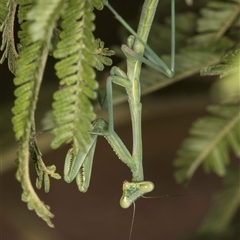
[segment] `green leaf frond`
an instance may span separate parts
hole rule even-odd
[[[207,116],[196,121],[190,130],[191,137],[184,141],[178,153],[178,157],[174,163],[178,169],[175,174],[175,177],[178,182],[182,182],[187,179],[190,179],[198,167],[203,164],[205,172],[213,171],[220,176],[224,176],[226,173],[226,166],[229,162],[229,151],[232,150],[236,156],[240,156],[240,138],[239,134],[240,130],[240,113],[239,104],[231,106],[222,106],[216,105],[208,107],[208,111],[214,116]]]
[[[240,168],[236,166],[236,168],[229,170],[224,181],[224,185],[223,189],[214,196],[213,202],[214,204],[211,210],[207,216],[199,232],[202,235],[209,235],[222,236],[225,234],[232,234],[231,231],[233,230],[230,225],[232,220],[234,216],[237,212],[240,207],[239,181],[239,176]],[[239,232],[239,227],[237,231]],[[212,239],[217,239],[216,237]],[[223,238],[226,239],[228,238]]]
[[[51,39],[55,25],[61,14],[64,10],[66,6],[66,1],[64,0],[37,0],[36,3],[29,13],[28,11],[27,18],[29,21],[33,21],[31,25],[29,27],[29,31],[32,37],[32,41],[36,42],[37,41],[47,39]]]
[[[20,144],[18,152],[18,160],[19,164],[17,174],[16,173],[17,178],[21,183],[23,190],[23,201],[27,202],[29,209],[33,209],[40,216],[46,221],[49,226],[53,227],[50,218],[54,216],[50,213],[49,209],[38,197],[34,191],[29,176],[29,144],[32,134],[32,127],[34,124],[34,116],[40,88],[46,63],[51,41],[51,36],[55,22],[60,13],[55,13],[55,17],[51,17],[48,15],[52,15],[52,11],[48,11],[44,16],[43,26],[38,25],[39,28],[45,28],[45,33],[46,35],[44,39],[34,38],[30,30],[32,25],[36,24],[39,18],[28,20],[27,14],[32,11],[36,13],[39,5],[37,1],[26,1],[18,0],[19,8],[18,16],[21,29],[18,34],[20,41],[21,47],[19,51],[19,56],[16,63],[16,76],[14,80],[14,83],[17,87],[14,93],[16,97],[15,103],[12,111],[14,115],[12,121],[16,139],[20,141]],[[46,20],[49,23],[46,25]]]
[[[94,54],[95,62],[95,68],[100,71],[102,71],[104,69],[104,65],[109,66],[113,65],[112,64],[112,59],[108,57],[111,56],[115,54],[114,51],[110,50],[108,49],[110,48],[104,48],[104,42],[99,39],[96,39],[95,42],[95,50]]]
[[[189,43],[192,45],[200,45],[209,49],[216,50],[222,50],[222,47],[230,46],[234,43],[230,39],[223,36],[236,19],[239,14],[239,2],[235,2],[230,0],[225,1],[211,1],[207,3],[205,7],[200,10],[201,18],[197,22],[197,31],[199,34],[189,39]],[[215,43],[218,42],[218,44]]]
[[[214,83],[212,87],[211,88],[211,95],[214,100],[222,104],[236,104],[240,102],[240,49],[239,49],[223,55],[221,59],[221,63],[210,67],[206,67],[201,70],[201,75],[220,75],[220,79]]]
[[[9,10],[9,3],[12,1],[8,0],[2,0],[0,3],[0,29],[2,32],[3,26],[3,25],[7,17]]]
[[[200,74],[202,75],[200,76],[213,75],[220,75],[220,78],[222,78],[229,75],[233,73],[239,72],[240,60],[240,49],[237,49],[237,50],[229,52],[229,53],[223,55],[220,60],[220,64],[217,64],[213,66],[202,68]]]
[[[48,32],[47,37],[43,40],[35,41],[30,31],[32,24],[34,25],[36,21],[27,21],[27,13],[31,12],[36,10],[37,4],[33,8],[31,4],[25,4],[21,5],[21,1],[20,1],[18,17],[21,24],[21,30],[18,35],[19,35],[21,47],[19,53],[19,57],[17,63],[16,76],[14,80],[15,85],[19,87],[15,90],[15,95],[17,98],[15,101],[15,105],[13,109],[14,116],[13,119],[14,130],[16,135],[16,139],[19,140],[24,135],[25,126],[31,124],[27,121],[33,121],[33,118],[37,100],[40,86],[42,81],[42,78],[48,54],[48,50],[50,45],[51,35],[53,29],[53,25],[57,18],[47,18],[50,22],[49,25],[44,25],[47,23],[43,22],[46,32]],[[48,29],[45,28],[49,27]]]
[[[61,79],[60,84],[60,89],[54,94],[53,113],[55,122],[57,126],[53,131],[55,138],[52,143],[52,147],[55,148],[66,142],[68,143],[73,142],[75,152],[79,147],[83,152],[86,151],[86,145],[90,144],[91,138],[88,132],[91,130],[91,123],[95,118],[92,105],[89,99],[95,99],[98,85],[95,79],[95,73],[93,68],[95,65],[95,58],[92,56],[95,50],[94,39],[92,32],[95,28],[93,21],[95,17],[92,11],[92,7],[90,1],[80,0],[74,0],[69,2],[62,17],[60,39],[56,49],[53,54],[55,58],[61,59],[55,66],[57,76]]]
[[[4,0],[0,2],[0,31],[3,32],[2,35],[2,42],[0,48],[0,50],[4,52],[3,53],[0,59],[0,64],[2,64],[7,57],[8,59],[8,64],[9,70],[13,73],[15,73],[15,70],[16,66],[15,66],[18,55],[18,54],[15,48],[14,33],[14,22],[17,5],[15,1],[11,0]]]
[[[98,10],[102,10],[104,7],[104,1],[106,0],[91,0],[91,2],[93,6],[94,7]]]
[[[41,189],[44,182],[44,188],[45,192],[49,192],[50,188],[50,177],[57,179],[61,179],[61,177],[58,173],[54,172],[56,171],[56,166],[54,165],[50,166],[46,166],[42,159],[42,155],[38,147],[36,140],[36,136],[33,136],[30,140],[29,146],[30,146],[29,150],[30,152],[30,156],[31,158],[34,162],[36,173],[37,173],[36,186],[39,189]]]
[[[34,189],[31,183],[29,173],[29,164],[28,160],[29,158],[29,154],[28,150],[29,144],[25,141],[23,141],[20,146],[18,150],[18,157],[17,161],[18,169],[16,173],[16,178],[21,184],[23,190],[22,197],[21,196],[22,201],[26,202],[29,210],[35,210],[38,216],[42,218],[50,227],[54,227],[54,226],[51,221],[51,218],[55,217],[54,216],[50,211],[50,207],[49,206],[44,204],[39,198]]]

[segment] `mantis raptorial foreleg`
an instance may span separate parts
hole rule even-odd
[[[72,182],[75,178],[78,186],[79,191],[84,192],[88,190],[89,185],[91,176],[92,166],[95,149],[97,140],[97,136],[95,135],[96,136],[92,136],[91,142],[89,146],[88,145],[87,153],[83,153],[79,150],[78,153],[75,157],[73,150],[74,152],[73,148],[70,148],[67,154],[65,159],[64,172],[64,180],[68,183]]]

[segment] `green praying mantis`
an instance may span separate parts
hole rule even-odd
[[[171,45],[171,64],[170,68],[160,59],[146,43],[150,29],[155,13],[158,4],[158,0],[145,0],[142,10],[140,21],[138,28],[137,33],[130,27],[112,7],[106,0],[104,3],[115,16],[126,28],[132,34],[127,41],[127,45],[122,45],[121,49],[125,55],[127,60],[127,73],[123,72],[120,68],[116,67],[112,68],[106,84],[106,92],[104,100],[100,96],[100,104],[103,109],[107,109],[108,113],[108,122],[102,119],[98,119],[92,124],[91,138],[91,142],[88,146],[86,153],[80,152],[78,146],[70,148],[65,158],[64,173],[64,180],[70,184],[75,178],[79,191],[86,192],[89,186],[91,175],[93,159],[98,136],[103,136],[108,142],[120,160],[128,166],[132,173],[132,182],[125,181],[123,184],[123,193],[119,203],[122,208],[128,208],[139,198],[146,194],[154,190],[154,184],[149,181],[144,181],[142,161],[142,147],[141,124],[141,113],[142,107],[140,99],[141,97],[139,77],[141,69],[141,64],[144,63],[156,69],[170,78],[174,76],[175,42],[175,1],[171,0],[171,14],[172,28],[171,32],[172,36]],[[131,117],[133,138],[133,147],[131,154],[118,135],[114,130],[114,123],[112,87],[113,82],[125,88],[128,99]]]

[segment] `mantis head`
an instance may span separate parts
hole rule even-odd
[[[153,183],[149,181],[137,182],[132,182],[124,181],[123,186],[123,194],[120,200],[120,206],[123,208],[127,208],[131,206],[131,204],[135,202],[138,198],[143,196],[143,195],[152,191],[153,191],[154,187],[154,185]]]

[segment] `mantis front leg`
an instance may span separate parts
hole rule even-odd
[[[92,166],[95,149],[97,140],[97,135],[93,135],[91,141],[89,145],[86,153],[81,152],[78,148],[77,151],[77,155],[74,154],[74,150],[73,147],[69,149],[65,159],[64,170],[64,179],[67,183],[71,183],[75,178],[79,191],[83,192],[87,192],[90,182],[91,174],[92,170]]]

